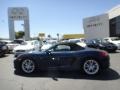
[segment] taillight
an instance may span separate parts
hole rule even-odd
[[[109,55],[108,54],[106,51],[102,51],[101,53],[100,51],[100,56],[104,57]]]

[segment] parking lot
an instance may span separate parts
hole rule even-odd
[[[110,53],[110,60],[111,64],[110,69],[104,72],[99,75],[92,77],[80,74],[79,72],[61,72],[53,70],[50,71],[38,72],[34,74],[27,76],[29,75],[22,75],[15,72],[14,71],[13,63],[14,57],[12,54],[8,54],[4,57],[1,57],[0,60],[0,90],[120,90],[120,70],[120,51],[115,52],[117,53]]]

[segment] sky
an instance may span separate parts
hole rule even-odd
[[[60,35],[67,34],[75,34],[84,33],[83,26],[82,22],[84,18],[97,15],[102,14],[106,12],[112,8],[120,4],[120,0],[0,0],[0,37],[4,38],[8,38],[9,36],[8,19],[8,15],[7,13],[8,7],[27,7],[29,10],[30,28],[30,33],[31,37],[38,36],[39,33],[45,33],[47,37],[48,33],[49,34],[53,37],[56,37],[56,34],[59,33]],[[24,29],[22,25],[23,21],[15,21],[15,31],[19,31]]]

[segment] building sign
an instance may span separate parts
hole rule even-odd
[[[9,34],[10,40],[14,40],[15,38],[15,28],[14,21],[15,21],[18,20],[16,21],[23,20],[24,22],[24,26],[25,36],[25,40],[30,40],[30,36],[29,23],[29,11],[27,7],[9,7],[8,10],[8,18],[9,30]]]
[[[24,19],[22,20],[26,19],[27,16],[28,18],[28,9],[23,7],[24,8],[20,7],[22,8],[9,8],[8,14],[9,12],[9,18],[11,19],[13,19],[16,20],[14,19],[19,20]]]
[[[91,24],[87,25],[87,28],[91,27],[95,27],[102,26],[102,23],[98,23],[94,24]]]

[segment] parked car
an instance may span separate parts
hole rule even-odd
[[[0,43],[0,57],[5,55],[8,51],[8,47],[4,44],[1,42]]]
[[[14,67],[16,71],[19,71],[28,74],[32,73],[38,69],[41,70],[54,69],[71,71],[72,70],[78,70],[83,72],[89,75],[93,75],[97,74],[102,71],[108,68],[109,66],[109,57],[108,53],[102,50],[100,50],[89,48],[82,47],[75,43],[59,43],[52,46],[48,49],[44,51],[38,52],[29,53],[23,54],[18,57],[14,60]]]
[[[42,45],[41,50],[43,51],[47,49],[53,45],[49,43],[46,43]]]
[[[12,52],[15,47],[18,46],[24,42],[24,40],[14,40],[13,42],[6,44],[8,46],[9,52],[11,52],[14,53]]]
[[[104,40],[105,40],[116,45],[119,50],[120,48],[120,38],[116,37],[107,37],[109,38],[104,38]]]
[[[84,38],[80,38],[78,39],[70,39],[67,41],[72,42],[77,42],[75,43],[80,42],[81,42],[85,43],[86,40]]]
[[[27,41],[18,46],[13,49],[14,56],[16,57],[20,55],[20,54],[27,53],[31,51],[39,51],[40,47],[39,41],[35,40],[31,40],[33,41]]]
[[[3,44],[8,44],[12,42],[13,41],[7,40],[0,40],[0,42],[5,43]]]
[[[54,45],[58,42],[52,41],[54,42],[48,41],[46,41],[46,43],[45,41],[41,47],[41,50],[44,51],[53,45]]]
[[[117,46],[114,44],[109,42],[102,39],[94,39],[90,41],[87,43],[87,45],[88,47],[93,48],[105,50],[109,52],[115,52],[117,50]]]
[[[71,39],[61,41],[63,42],[70,42],[75,43],[79,43],[79,45],[83,46],[81,47],[86,47],[85,39],[84,38],[80,38],[78,39]]]

